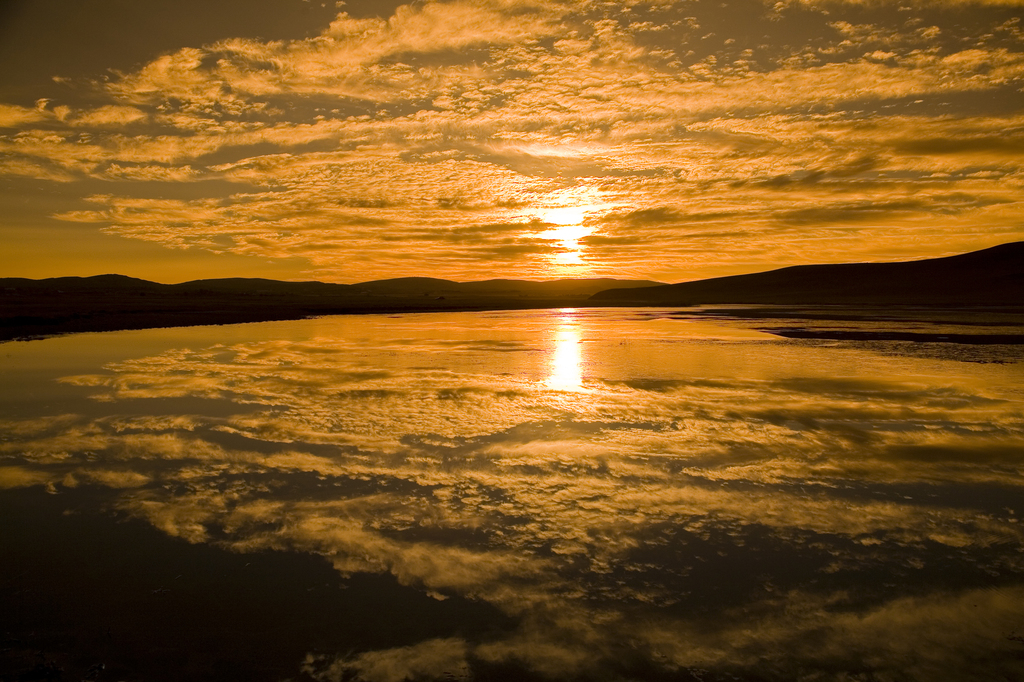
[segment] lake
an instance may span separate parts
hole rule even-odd
[[[0,672],[9,680],[556,680],[1006,680],[1024,678],[1024,357],[1021,345],[785,338],[761,331],[786,321],[705,316],[655,309],[568,310],[354,316],[253,324],[88,334],[0,345],[0,483],[3,637]],[[952,333],[961,327],[918,320],[913,328]],[[861,321],[857,329],[889,329],[906,323]],[[999,330],[974,323],[972,334]]]

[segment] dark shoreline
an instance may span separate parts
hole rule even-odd
[[[468,301],[464,300],[424,301],[413,299],[367,302],[362,305],[334,306],[241,305],[237,308],[120,310],[87,310],[65,314],[0,316],[0,342],[29,341],[80,333],[241,324],[261,322],[298,320],[337,315],[386,315],[416,313],[483,312],[512,310],[591,309],[625,308],[654,310],[677,309],[670,316],[681,319],[700,318],[752,322],[752,328],[784,338],[847,341],[895,341],[981,345],[1024,345],[1024,308],[997,307],[981,308],[926,306],[810,306],[804,307],[761,305],[710,308],[594,302],[573,297],[561,299]],[[807,322],[880,322],[895,327],[886,330],[809,328]],[[932,325],[953,325],[972,328],[999,328],[999,332],[984,333],[938,330],[934,332],[897,328],[902,324],[909,326]],[[1008,328],[1022,328],[1022,333],[1006,333]],[[759,326],[758,320],[772,320],[772,325]],[[790,323],[779,326],[780,319]]]
[[[242,307],[236,309],[89,311],[60,315],[19,315],[0,319],[0,342],[33,340],[84,332],[121,331],[160,328],[225,325],[260,322],[298,320],[324,316],[451,312],[481,312],[503,310],[550,309],[573,307],[592,307],[577,299],[550,301],[506,301],[495,303],[460,303],[454,301],[449,305],[432,301],[421,304],[399,303],[340,307],[324,306],[264,306]]]
[[[903,332],[852,331],[840,330],[811,330],[800,328],[791,329],[764,329],[760,330],[785,338],[799,339],[854,341],[903,341],[919,343],[943,343],[977,345],[1024,345],[1024,334],[974,334]]]
[[[403,278],[350,285],[315,282],[287,282],[253,279],[200,280],[170,285],[114,275],[42,280],[0,279],[0,340],[30,339],[68,333],[291,320],[330,315],[375,314],[501,310],[587,306],[589,297],[610,287],[640,287],[658,284],[641,280],[618,280],[605,278],[543,281],[495,280],[463,283],[427,278]]]

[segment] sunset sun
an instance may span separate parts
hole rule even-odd
[[[553,226],[538,234],[538,238],[549,241],[558,249],[552,253],[551,260],[555,274],[568,274],[566,268],[577,269],[585,264],[585,250],[580,240],[594,232],[594,228],[584,224],[589,212],[594,210],[594,206],[569,206],[543,210],[539,216],[541,221]]]

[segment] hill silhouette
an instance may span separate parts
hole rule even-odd
[[[707,304],[858,305],[918,305],[956,307],[995,306],[1024,306],[1024,242],[1014,242],[955,256],[906,262],[833,264],[794,266],[771,271],[658,286],[633,291],[609,290],[598,292],[589,301],[594,304],[680,306]]]
[[[893,263],[863,263],[795,266],[771,271],[666,285],[646,280],[576,279],[537,281],[501,279],[467,282],[421,277],[394,278],[353,284],[284,281],[250,278],[205,279],[175,284],[163,284],[120,275],[44,279],[0,278],[0,340],[76,332],[298,319],[319,315],[489,310],[597,306],[687,306],[703,304],[722,304],[874,307],[922,306],[953,309],[996,307],[1024,308],[1024,242],[1015,242],[952,257]],[[799,312],[802,317],[821,317],[821,310]]]
[[[565,307],[583,305],[592,294],[609,288],[656,286],[658,282],[635,280],[595,279],[541,281],[497,280],[464,283],[434,278],[397,278],[350,285],[312,281],[292,282],[250,278],[196,280],[177,284],[162,284],[120,275],[102,275],[90,277],[66,277],[37,280],[21,278],[0,278],[0,340],[72,332],[218,324],[294,319],[320,315]]]

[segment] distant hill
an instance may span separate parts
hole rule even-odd
[[[88,277],[66,277],[37,280],[22,278],[0,278],[0,288],[9,292],[59,292],[71,295],[87,292],[101,292],[130,294],[147,293],[188,293],[349,297],[372,295],[417,297],[427,295],[546,297],[559,296],[588,297],[603,290],[662,286],[661,282],[642,280],[622,280],[603,278],[538,281],[501,279],[472,282],[460,282],[434,278],[412,277],[377,280],[351,285],[315,281],[295,282],[253,278],[204,279],[175,284],[162,284],[120,275],[101,275]]]
[[[621,280],[606,278],[578,279],[565,279],[542,281],[499,279],[471,282],[457,282],[443,279],[411,277],[371,281],[351,286],[354,291],[362,293],[415,296],[420,295],[528,297],[587,297],[604,290],[661,286],[660,282],[641,280]]]
[[[88,291],[157,291],[166,285],[121,275],[108,274],[88,277],[64,277],[36,280],[24,278],[0,278],[0,291],[5,291],[8,297],[14,292],[40,291],[38,292]]]
[[[72,332],[215,324],[294,319],[319,315],[563,307],[580,306],[597,291],[619,288],[658,286],[659,282],[605,279],[557,280],[542,282],[518,280],[493,280],[463,283],[433,278],[397,278],[352,285],[317,282],[287,282],[264,279],[235,278],[199,280],[169,285],[118,275],[105,275],[89,277],[66,277],[38,280],[19,278],[0,278],[0,340]]]
[[[156,285],[162,287],[169,287],[169,291],[188,292],[203,292],[223,294],[230,293],[252,295],[264,294],[321,296],[326,295],[342,295],[351,291],[350,285],[321,282],[317,281],[295,282],[273,280],[258,278],[226,278],[217,279],[196,280],[173,285]]]
[[[752,304],[877,305],[986,306],[1024,306],[1024,242],[1016,242],[955,256],[917,261],[794,266],[766,272],[717,278],[631,290],[608,290],[597,293],[589,300],[593,304],[645,305]]]

